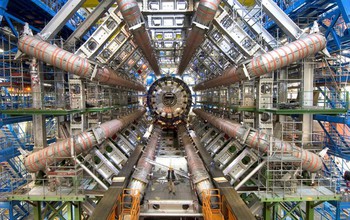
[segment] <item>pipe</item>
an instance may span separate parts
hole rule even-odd
[[[266,164],[266,160],[262,161],[264,162],[259,163],[259,165],[252,170],[248,175],[244,177],[244,179],[239,182],[235,187],[235,190],[237,190],[242,186],[258,171]]]
[[[254,58],[250,60],[246,66],[247,72],[251,75],[248,77],[244,72],[244,66],[236,67],[231,67],[226,69],[223,74],[215,78],[207,80],[196,85],[194,88],[195,91],[204,90],[220,86],[227,86],[236,82],[246,80],[250,77],[251,78],[261,76],[267,73],[272,72],[279,69],[287,66],[291,64],[296,61],[303,59],[312,55],[322,50],[326,47],[326,39],[323,35],[319,34],[312,34],[305,37],[285,45],[281,47]]]
[[[202,29],[193,27],[194,28],[190,31],[186,40],[186,44],[183,51],[181,60],[177,71],[179,75],[182,75],[183,73],[186,69],[194,54],[198,48],[202,43],[203,42],[205,37],[204,35],[206,31]]]
[[[151,67],[156,75],[160,75],[160,71],[156,56],[151,44],[151,40],[149,35],[143,23],[142,15],[139,7],[137,1],[133,0],[116,0],[121,13],[129,28],[133,35],[135,43],[139,46]]]
[[[186,40],[186,44],[184,48],[178,70],[178,74],[181,76],[186,69],[195,52],[205,39],[205,34],[210,24],[213,20],[220,4],[220,0],[200,0],[198,7],[193,19],[193,27],[190,31]]]
[[[161,129],[160,128],[156,128],[151,132],[153,132],[142,155],[137,164],[137,167],[134,172],[132,176],[132,180],[130,182],[128,186],[129,189],[133,189],[138,191],[142,195],[143,195],[148,182],[147,176],[151,173],[153,165],[147,162],[147,158],[149,160],[154,160],[156,151],[156,149],[158,146],[158,141],[161,133]]]
[[[47,166],[56,162],[59,162],[72,156],[71,149],[73,146],[76,156],[84,151],[88,151],[95,146],[100,143],[107,138],[111,137],[118,132],[143,115],[146,111],[145,109],[141,109],[135,111],[130,114],[119,119],[112,120],[104,123],[90,130],[88,130],[77,135],[72,138],[65,139],[61,141],[54,143],[43,149],[33,153],[27,156],[24,161],[24,164],[28,172],[35,172],[40,170],[44,170]]]
[[[202,192],[205,190],[213,189],[214,188],[210,180],[210,177],[201,159],[198,155],[194,147],[194,143],[190,137],[186,128],[185,125],[180,125],[178,128],[178,135],[181,140],[182,140],[184,148],[186,153],[189,170],[191,175],[191,179],[196,188],[197,193],[201,199]]]
[[[18,47],[22,52],[27,54],[63,70],[67,71],[84,78],[92,79],[96,81],[110,85],[123,87],[139,91],[145,91],[145,88],[141,83],[133,82],[128,79],[126,79],[110,68],[106,67],[101,67],[90,64],[89,60],[76,55],[71,53],[58,47],[36,38],[32,36],[25,35],[19,39],[18,43]]]
[[[89,168],[84,165],[78,158],[74,157],[74,161],[90,175],[103,189],[108,190],[108,188],[94,173],[90,170],[89,169]]]
[[[247,128],[237,123],[224,119],[215,116],[204,111],[200,109],[194,109],[193,112],[203,119],[206,120],[214,126],[229,136],[240,140],[249,147],[257,150],[261,152],[269,154],[269,153],[278,152],[285,155],[290,155],[296,159],[301,160],[302,164],[302,169],[312,172],[315,172],[321,170],[323,166],[322,159],[316,154],[306,150],[300,148],[293,144],[286,142],[267,134],[255,130],[250,128]]]

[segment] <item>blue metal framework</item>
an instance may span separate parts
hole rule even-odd
[[[18,123],[20,123],[32,120],[32,116],[11,117],[0,114],[0,130],[3,135],[0,139],[0,161],[3,171],[0,175],[0,192],[10,192],[26,183],[25,178],[28,174],[23,165],[23,151],[33,151],[33,146],[27,133],[23,132]],[[68,0],[0,0],[0,21],[3,25],[8,26],[15,37],[19,37],[19,32],[21,28],[25,23],[29,23],[31,29],[37,34],[46,24]],[[4,202],[0,202],[0,219],[7,219],[12,220],[19,219],[23,219],[29,215],[30,211],[30,207],[28,203],[16,201],[8,201]],[[11,80],[9,80],[12,75],[7,69],[10,65],[6,63],[1,63],[1,67],[5,67],[2,75],[1,99],[4,104],[8,100],[12,101],[8,103],[16,103],[16,99],[23,99],[24,97],[13,95],[8,90],[6,83],[10,82],[17,84]],[[60,33],[63,38],[68,37],[75,29],[75,28],[85,17],[77,12],[70,21],[65,26]],[[17,46],[14,37],[10,38],[1,34],[1,41],[6,42],[10,47],[4,46],[3,50],[9,50],[2,53],[0,57],[4,60],[10,59],[10,54],[14,54],[17,50]],[[30,104],[28,96],[28,102],[21,102],[24,100],[18,100],[17,104],[12,104],[11,108],[20,108],[24,104]],[[52,117],[48,117],[48,125],[53,126]],[[22,83],[30,83],[30,78],[24,78]],[[14,181],[14,179],[22,179],[22,181]],[[1,105],[2,110],[7,106]],[[47,142],[50,143],[56,140],[54,139]]]
[[[14,1],[4,0],[0,0],[0,23],[3,17],[15,36],[18,37],[18,31],[14,22],[19,24],[24,25],[24,23],[29,23],[31,29],[35,32],[39,32],[45,25],[68,0],[48,1],[50,0],[18,0]],[[73,17],[65,26],[61,32],[62,37],[67,37],[74,31],[77,26],[81,22],[85,19],[84,16],[77,12]]]
[[[316,20],[321,27],[321,30],[325,35],[327,39],[327,49],[334,56],[331,62],[327,61],[328,71],[331,76],[324,77],[316,79],[316,86],[323,96],[328,106],[334,109],[340,107],[347,110],[347,113],[338,116],[324,115],[314,115],[314,120],[317,120],[325,133],[324,142],[324,146],[329,148],[328,153],[335,156],[346,160],[350,160],[350,124],[349,97],[348,90],[346,95],[342,94],[339,89],[349,81],[349,63],[340,60],[339,56],[350,57],[350,0],[274,0],[285,12],[290,17],[302,28],[308,27]],[[342,214],[346,208],[348,211],[350,207],[350,202],[334,202],[332,203],[326,203],[315,209],[326,219],[349,219]],[[345,182],[342,177],[345,169],[333,160],[332,156],[329,164],[325,164],[325,175],[332,176],[336,175],[339,177],[338,182],[338,191],[348,190]],[[277,25],[272,21],[267,18],[265,26],[271,33],[277,34]],[[339,59],[338,61],[334,61],[335,57]]]
[[[329,12],[323,14],[319,20],[319,24],[326,30],[325,35],[329,41],[327,45],[329,51],[333,52],[350,48],[349,44],[350,40],[350,31],[348,25],[346,25],[350,23],[350,2],[346,0],[335,0],[338,6],[333,10]]]

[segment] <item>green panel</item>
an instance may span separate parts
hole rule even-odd
[[[39,196],[21,195],[12,195],[8,197],[9,200],[20,201],[63,201],[61,202],[68,201],[84,201],[86,196],[84,195],[72,195],[70,196],[66,195],[58,196],[60,195],[54,196],[47,195],[45,196]]]
[[[41,214],[41,203],[39,200],[38,202],[34,202],[35,206],[33,206],[33,208],[34,220],[40,220],[42,219]]]
[[[1,110],[0,113],[4,114],[13,115],[41,115],[56,116],[69,115],[69,114],[93,112],[103,112],[111,110],[116,109],[122,106],[126,106],[130,105],[132,104],[127,104],[128,105],[120,105],[108,107],[94,108],[88,108],[84,110],[78,109],[79,110],[74,110],[54,109],[26,109],[6,110]],[[137,104],[135,103],[131,103],[133,104]]]
[[[347,111],[346,109],[260,109],[259,113],[260,112],[268,112],[280,115],[303,114],[319,114],[336,115],[348,112]]]
[[[337,201],[341,200],[341,196],[340,195],[336,195],[332,196],[331,195],[325,196],[318,196],[314,195],[316,196],[308,196],[302,197],[298,196],[292,197],[283,197],[265,198],[260,198],[260,201],[263,202],[277,202],[292,201],[296,201],[294,202],[301,201]]]
[[[65,115],[76,113],[82,113],[85,111],[81,110],[66,110],[48,109],[18,109],[16,110],[1,110],[0,113],[11,115],[52,115],[56,116]]]
[[[256,111],[256,107],[252,106],[246,106],[248,107],[240,106],[233,105],[230,107],[232,110],[239,111],[254,112]]]
[[[314,218],[314,201],[307,201],[306,204],[306,220],[313,220]]]

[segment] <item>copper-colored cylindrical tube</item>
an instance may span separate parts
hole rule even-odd
[[[100,138],[105,139],[112,136],[125,127],[134,121],[139,118],[146,112],[144,108],[140,110],[137,110],[130,114],[119,119],[112,120],[101,124],[101,125],[93,129],[95,131],[89,130],[81,133],[71,138],[65,139],[61,141],[54,143],[43,149],[33,153],[27,156],[24,161],[24,164],[28,172],[35,172],[40,170],[44,170],[47,166],[55,162],[59,162],[71,156],[72,150],[72,146],[76,155],[89,150],[98,144]],[[95,135],[98,134],[98,137]]]
[[[178,135],[181,140],[182,140],[186,155],[189,169],[191,175],[191,179],[196,188],[197,194],[201,196],[203,191],[207,190],[212,189],[214,188],[210,180],[210,177],[203,163],[203,162],[197,153],[194,147],[194,143],[189,135],[185,125],[180,125],[178,128]]]
[[[205,38],[206,28],[200,27],[197,24],[203,25],[204,27],[208,27],[214,18],[220,4],[221,0],[200,0],[197,10],[194,16],[193,22],[198,23],[193,25],[192,26],[192,30],[190,31],[186,40],[186,44],[184,48],[179,66],[177,71],[179,75],[183,74],[197,49],[201,45]]]
[[[203,25],[208,26],[209,26],[212,21],[213,20],[218,9],[219,5],[221,1],[219,0],[200,0],[197,10],[194,17],[194,21]]]
[[[133,27],[142,23],[142,17],[140,9],[136,0],[116,0],[121,13],[134,37],[133,39],[142,51],[151,67],[156,75],[160,75],[160,70],[154,50],[151,44],[151,40],[148,33],[143,25],[136,28]]]
[[[310,56],[322,50],[326,47],[326,39],[323,35],[319,34],[312,34],[305,37],[290,43],[286,45],[256,57],[250,60],[246,66],[247,71],[250,77],[255,77],[260,76],[287,66],[298,60],[300,60]],[[224,71],[223,74],[215,78],[207,80],[198,84],[194,88],[194,90],[197,91],[213,88],[220,86],[227,86],[234,83],[241,81],[247,80],[248,78],[244,72],[242,67],[237,68],[235,67],[230,67]]]
[[[49,64],[66,71],[85,78],[91,79],[94,71],[96,71],[93,80],[110,85],[123,87],[139,91],[145,91],[145,88],[142,84],[131,81],[122,77],[113,70],[107,67],[97,67],[97,69],[86,59],[43,41],[32,36],[25,35],[19,39],[18,43],[18,47],[22,52],[26,54],[34,57]]]
[[[128,186],[129,189],[133,189],[138,191],[139,192],[143,195],[148,182],[148,175],[151,173],[153,165],[147,161],[147,159],[152,160],[154,160],[156,152],[156,150],[158,146],[158,141],[161,134],[161,129],[159,128],[155,128],[152,132],[151,136],[148,141],[147,145],[144,150],[142,155],[137,164],[137,167],[134,172],[132,176],[132,180],[130,182]]]
[[[323,166],[322,159],[316,154],[298,147],[295,145],[281,140],[265,133],[253,130],[249,130],[245,127],[237,123],[224,119],[215,116],[200,109],[194,109],[193,112],[203,119],[208,121],[211,124],[229,136],[233,138],[243,139],[248,131],[249,133],[245,141],[245,143],[248,147],[253,148],[260,151],[260,152],[267,153],[271,150],[285,155],[291,155],[296,158],[300,160],[302,164],[302,169],[307,171],[314,172],[321,170]]]

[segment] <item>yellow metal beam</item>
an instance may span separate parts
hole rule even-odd
[[[99,1],[97,0],[86,0],[82,7],[87,8],[92,8],[96,7],[99,3]]]

